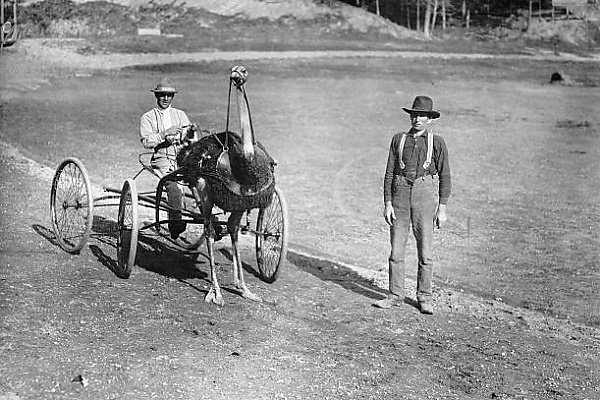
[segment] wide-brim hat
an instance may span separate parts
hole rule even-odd
[[[155,93],[172,93],[174,94],[179,92],[176,89],[174,84],[167,78],[162,78],[157,84],[155,88],[150,90]]]
[[[417,96],[414,100],[413,104],[411,108],[402,108],[405,112],[409,113],[422,113],[426,114],[430,118],[435,119],[439,118],[441,114],[437,111],[433,110],[433,101],[430,97],[426,96]]]

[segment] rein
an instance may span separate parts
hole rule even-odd
[[[221,144],[223,147],[223,151],[228,151],[229,135],[229,129],[230,113],[231,97],[232,83],[232,79],[229,80],[228,101],[227,108],[226,127],[226,131],[225,129],[226,135],[226,143],[224,146],[221,142]]]
[[[252,140],[252,144],[256,146],[256,143],[253,126],[248,97],[247,98],[247,93],[245,89],[245,86],[242,86],[242,90],[244,97],[245,102],[248,110],[248,116],[250,125]]]
[[[230,77],[229,83],[228,98],[227,108],[226,127],[226,141],[225,145],[221,144],[224,151],[228,151],[229,147],[229,127],[230,117],[231,101],[232,83],[234,79],[233,77]],[[256,145],[255,135],[254,132],[252,120],[247,92],[243,83],[239,87],[243,94],[244,98],[248,111],[248,116],[250,125],[250,129],[252,138],[252,144]]]

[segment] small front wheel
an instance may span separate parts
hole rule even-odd
[[[118,229],[117,246],[117,270],[115,271],[118,276],[125,279],[129,277],[136,258],[139,229],[138,204],[138,195],[135,183],[132,179],[127,179],[124,184],[121,193],[117,225]]]
[[[265,208],[259,210],[257,221],[256,234],[256,254],[259,271],[263,280],[270,283],[275,282],[279,274],[283,261],[286,259],[288,246],[288,212],[286,203],[282,192],[276,187],[270,202]]]
[[[83,247],[89,238],[93,223],[93,200],[89,176],[85,167],[79,159],[70,157],[64,160],[58,167],[54,176],[51,189],[50,208],[52,225],[59,246],[64,250],[70,253],[78,253]]]

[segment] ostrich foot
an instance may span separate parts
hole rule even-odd
[[[209,291],[206,295],[204,301],[208,303],[213,303],[220,306],[224,306],[225,303],[220,291],[215,289],[212,285]]]
[[[262,302],[262,298],[259,296],[250,291],[249,289],[245,288],[240,288],[241,290],[240,294],[243,298],[258,302]]]

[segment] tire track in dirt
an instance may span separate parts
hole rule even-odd
[[[563,61],[593,63],[600,63],[600,54],[592,54],[588,57],[579,56],[574,54],[554,52],[542,50],[511,54],[471,53],[445,53],[421,51],[392,50],[388,51],[376,50],[339,50],[309,51],[223,51],[184,53],[154,53],[132,54],[117,53],[109,54],[80,54],[76,52],[80,45],[86,42],[79,40],[66,41],[62,40],[36,39],[29,39],[22,44],[26,52],[48,60],[50,62],[68,68],[105,69],[115,69],[139,65],[154,65],[172,63],[211,61],[273,60],[284,59],[361,58],[397,58],[414,59],[433,58],[443,60],[476,60],[489,59],[543,61]]]

